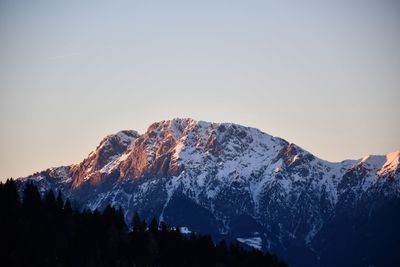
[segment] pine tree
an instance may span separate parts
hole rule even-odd
[[[3,187],[3,194],[4,198],[2,200],[5,206],[6,205],[7,205],[9,209],[18,209],[20,201],[19,202],[19,197],[17,187],[15,181],[11,179],[7,179]]]
[[[19,236],[21,231],[20,216],[20,204],[19,197],[17,189],[16,184],[12,179],[8,179],[4,184],[0,182],[0,255],[1,261],[3,266],[11,266],[16,265],[15,261],[8,255],[16,255],[18,252],[20,240]],[[1,255],[7,255],[5,257]]]
[[[45,194],[44,199],[44,203],[45,207],[48,211],[55,212],[57,210],[57,206],[56,199],[52,190],[50,190]]]
[[[72,206],[70,201],[69,198],[67,198],[64,205],[64,213],[68,215],[72,215],[73,209],[72,211]]]
[[[142,222],[138,213],[136,212],[135,212],[132,219],[132,224],[131,222],[133,232],[137,233],[140,232],[144,232],[145,229],[142,229]]]
[[[58,192],[56,202],[57,200],[57,206],[59,210],[62,210],[64,205],[64,203],[62,193],[59,189]]]
[[[162,233],[165,233],[169,231],[170,229],[167,224],[163,221],[161,221],[160,224],[160,229]]]
[[[33,215],[39,211],[41,206],[41,197],[39,192],[36,186],[30,181],[29,180],[26,184],[23,195],[23,198],[22,207],[26,215]]]
[[[149,227],[149,231],[153,233],[159,232],[158,231],[158,223],[155,217],[154,216],[150,223]]]

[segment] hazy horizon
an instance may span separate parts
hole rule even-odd
[[[400,94],[400,5],[397,1],[309,1],[298,3],[283,1],[206,1],[198,2],[176,1],[118,1],[111,3],[95,1],[55,3],[50,1],[0,1],[0,146],[0,179],[24,176],[47,168],[79,162],[91,152],[105,136],[124,129],[132,129],[143,133],[150,124],[157,121],[188,117],[209,122],[231,122],[256,128],[294,143],[323,159],[331,161],[358,159],[370,154],[386,154],[400,149],[399,102]]]

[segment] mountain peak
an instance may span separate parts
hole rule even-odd
[[[152,123],[148,128],[148,130],[152,130],[153,129],[162,127],[163,128],[170,128],[176,126],[186,126],[190,124],[197,124],[197,121],[191,118],[175,118],[167,120],[163,120],[156,122]]]
[[[400,150],[392,152],[388,154],[387,154],[385,158],[386,160],[383,165],[381,169],[379,170],[377,174],[380,176],[384,176],[387,175],[393,176],[397,173],[400,173],[400,167],[399,169],[400,163]]]
[[[89,154],[87,158],[80,163],[71,166],[71,174],[74,179],[73,186],[77,187],[84,181],[93,178],[98,179],[99,177],[96,172],[100,171],[104,168],[109,164],[117,159],[124,153],[134,140],[140,137],[137,131],[131,130],[125,130],[106,136],[100,143],[95,150]]]

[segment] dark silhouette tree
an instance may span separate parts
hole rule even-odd
[[[62,197],[62,193],[59,189],[58,192],[56,202],[57,200],[57,206],[60,211],[63,208],[64,204],[63,195]]]
[[[149,231],[153,233],[157,233],[158,231],[158,223],[155,217],[154,216],[149,225]]]
[[[64,208],[62,209],[64,209],[64,213],[69,216],[73,215],[72,214],[72,206],[70,201],[68,197],[65,202]]]
[[[146,231],[147,227],[147,225],[145,221],[141,219],[138,213],[136,212],[135,212],[132,219],[132,224],[131,222],[133,232],[138,233],[142,233]]]
[[[35,185],[29,181],[25,183],[22,195],[22,205],[18,193],[17,186],[13,180],[7,180],[5,184],[0,183],[0,254],[1,266],[151,266],[273,266],[280,267],[286,265],[270,254],[265,254],[260,251],[246,251],[237,244],[233,244],[228,247],[223,240],[216,247],[210,237],[193,233],[188,237],[181,234],[179,227],[171,228],[164,222],[158,223],[156,219],[152,219],[147,230],[147,223],[139,217],[138,213],[134,214],[132,220],[132,229],[130,233],[125,225],[123,209],[106,206],[103,211],[79,210],[72,208],[69,198],[64,202],[60,190],[55,199],[53,191],[46,192],[42,198]]]

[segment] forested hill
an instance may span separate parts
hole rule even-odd
[[[47,192],[42,198],[37,188],[30,182],[26,183],[22,198],[19,196],[15,182],[8,179],[4,184],[0,182],[0,266],[7,266],[178,266],[288,266],[273,255],[256,250],[245,250],[236,243],[227,244],[223,241],[215,245],[209,236],[197,235],[193,233],[189,236],[183,236],[178,229],[172,228],[163,223],[158,224],[154,218],[149,224],[139,218],[137,212],[133,217],[130,232],[123,217],[123,211],[109,206],[105,208],[103,212],[86,210],[81,212],[73,209],[69,200],[64,200],[60,193],[56,195],[51,191]]]

